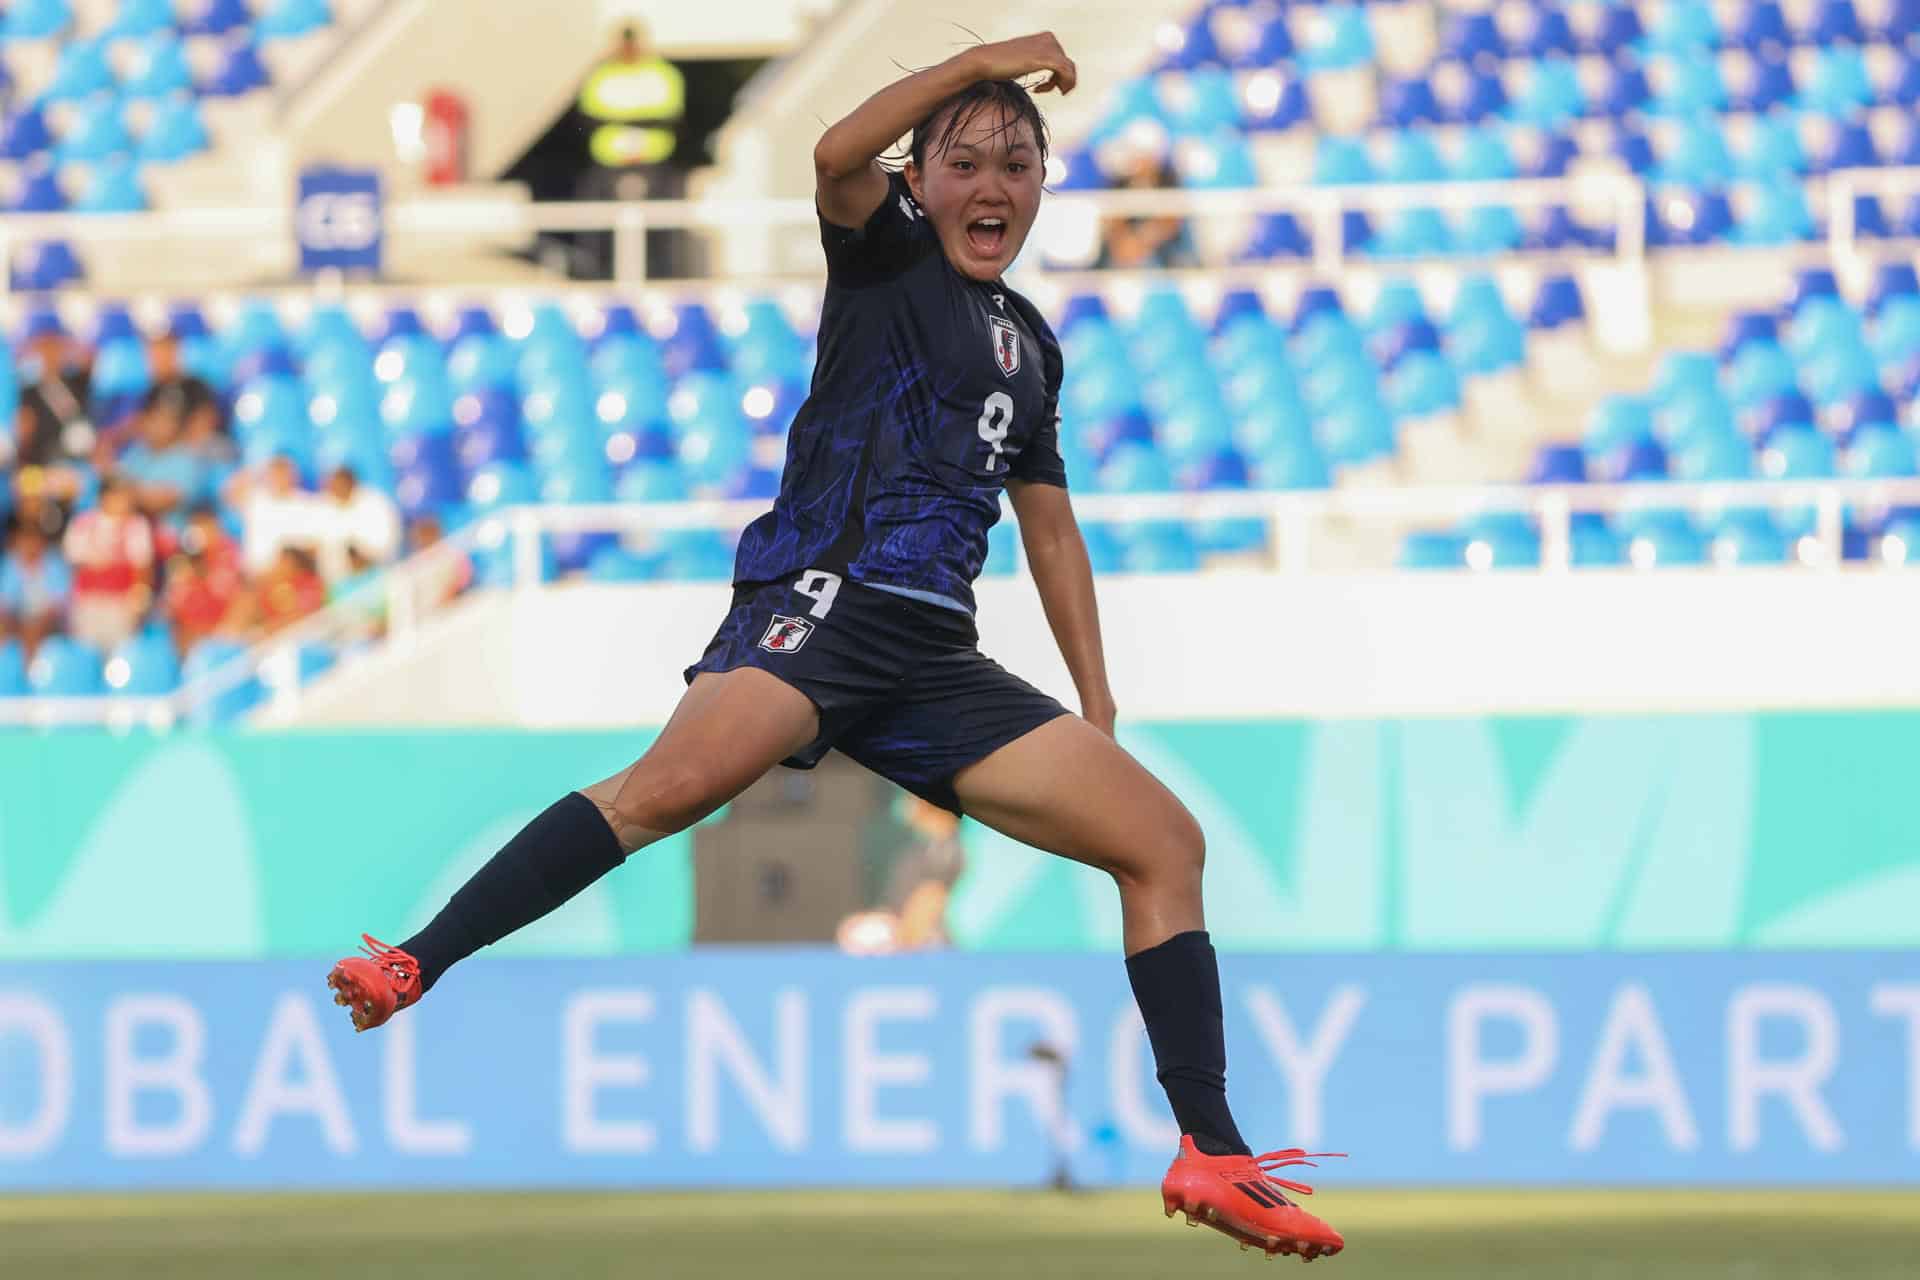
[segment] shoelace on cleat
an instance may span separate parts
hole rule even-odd
[[[1293,1166],[1317,1167],[1316,1160],[1326,1158],[1345,1158],[1347,1153],[1311,1153],[1299,1148],[1290,1148],[1265,1153],[1253,1158],[1264,1181],[1299,1195],[1313,1195],[1313,1188],[1306,1184],[1273,1176],[1272,1170]]]
[[[418,965],[411,955],[401,949],[382,942],[363,932],[361,951],[387,969],[403,982],[418,978]]]

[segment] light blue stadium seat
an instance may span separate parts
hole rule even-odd
[[[1334,467],[1363,464],[1391,454],[1394,447],[1393,423],[1390,411],[1367,392],[1344,397],[1315,423],[1316,442],[1327,461]]]
[[[1518,249],[1525,238],[1525,231],[1516,212],[1507,205],[1483,205],[1471,209],[1459,216],[1452,243],[1459,251],[1471,254],[1499,254]]]
[[[682,469],[698,493],[708,491],[718,494],[735,488],[743,482],[751,468],[751,433],[740,420],[736,407],[731,416],[706,417],[685,425],[679,434],[677,455]]]
[[[569,460],[546,471],[539,480],[539,496],[542,501],[554,503],[597,503],[611,501],[614,495],[611,478],[602,460],[596,458],[586,461]]]
[[[1522,88],[1509,104],[1506,115],[1514,120],[1544,128],[1555,128],[1579,119],[1586,111],[1585,96],[1573,63],[1565,58],[1549,58],[1531,64]]]
[[[1331,486],[1331,472],[1327,461],[1312,438],[1298,440],[1277,438],[1252,455],[1252,478],[1259,487],[1278,489],[1323,489]]]
[[[1120,493],[1170,492],[1175,486],[1173,475],[1165,459],[1149,445],[1135,443],[1123,443],[1115,447],[1099,468],[1098,483],[1102,491]]]
[[[0,698],[23,697],[28,691],[26,664],[23,650],[18,640],[0,641]]]
[[[1405,359],[1389,378],[1387,392],[1390,407],[1397,417],[1416,419],[1459,408],[1462,401],[1461,381],[1445,356],[1431,352],[1415,352]]]
[[[1653,416],[1651,404],[1640,397],[1616,394],[1606,397],[1590,414],[1582,444],[1590,460],[1653,438]]]
[[[1200,568],[1199,549],[1188,526],[1176,521],[1144,521],[1122,529],[1125,571],[1136,573],[1189,573]]]
[[[191,92],[193,85],[192,72],[183,42],[169,32],[155,34],[144,40],[134,56],[129,74],[121,83],[121,90],[128,99],[147,100],[163,98],[176,93]]]
[[[1835,474],[1835,451],[1831,440],[1810,426],[1799,426],[1780,429],[1772,433],[1761,453],[1760,472],[1770,478],[1795,480],[1828,478]]]
[[[1835,405],[1863,391],[1880,389],[1880,377],[1878,368],[1870,351],[1856,340],[1823,345],[1802,361],[1801,376],[1804,387],[1816,405],[1824,407]]]
[[[1747,145],[1738,158],[1736,167],[1740,177],[1766,180],[1788,180],[1808,167],[1794,116],[1786,114],[1755,116]]]
[[[1380,175],[1389,182],[1423,183],[1444,181],[1447,176],[1446,166],[1431,136],[1424,132],[1409,130],[1396,133],[1390,141],[1387,159]]]
[[[1299,63],[1309,71],[1335,71],[1368,65],[1374,60],[1375,50],[1372,29],[1365,9],[1362,5],[1337,3],[1318,8],[1310,14],[1305,42],[1299,53]]]
[[[1569,527],[1569,558],[1572,565],[1579,568],[1615,567],[1626,563],[1626,548],[1621,538],[1598,513],[1574,512]]]
[[[130,156],[114,156],[95,164],[90,181],[85,191],[71,206],[75,213],[122,214],[142,212],[147,208],[147,201],[140,179],[138,168]]]
[[[138,393],[145,390],[151,381],[145,343],[139,336],[121,336],[101,341],[95,355],[90,388],[94,396],[109,400]]]
[[[1541,552],[1541,540],[1535,521],[1525,513],[1514,511],[1488,511],[1479,513],[1462,521],[1457,531],[1466,539],[1464,558],[1471,568],[1517,568],[1538,565]]]
[[[76,162],[95,163],[113,156],[124,156],[132,153],[134,142],[123,121],[121,103],[110,95],[102,94],[77,105],[75,116],[66,133],[53,148],[54,163],[64,166]]]
[[[171,640],[164,635],[142,635],[127,641],[109,657],[104,668],[104,685],[109,692],[125,696],[156,697],[172,693],[179,684],[180,669]]]
[[[1655,91],[1648,108],[1656,114],[1684,118],[1703,113],[1718,113],[1726,108],[1728,95],[1717,61],[1710,58],[1658,55],[1649,62],[1649,77]]]
[[[1660,407],[1656,414],[1656,427],[1659,439],[1671,449],[1676,451],[1703,438],[1734,434],[1737,422],[1735,409],[1716,385],[1710,384],[1682,391]]]
[[[1901,364],[1920,353],[1920,294],[1903,293],[1893,295],[1883,302],[1872,325],[1869,344],[1876,360],[1883,369]]]
[[[1300,371],[1300,383],[1303,397],[1317,419],[1327,415],[1343,404],[1350,403],[1357,397],[1378,396],[1379,371],[1364,353],[1330,353],[1326,356],[1303,362]]]
[[[1461,535],[1451,532],[1429,530],[1410,533],[1403,539],[1397,561],[1398,567],[1404,570],[1444,570],[1464,567],[1467,542]]]
[[[1699,531],[1690,524],[1673,521],[1645,522],[1628,535],[1627,556],[1630,563],[1639,568],[1693,567],[1708,563],[1709,553],[1707,541]]]
[[[1714,563],[1725,565],[1772,565],[1785,563],[1789,559],[1790,542],[1770,514],[1763,509],[1737,508],[1726,512],[1714,523],[1710,543],[1710,557]]]
[[[143,164],[167,164],[206,151],[212,143],[196,99],[184,92],[156,104],[147,129],[139,140],[136,155]]]
[[[99,695],[104,691],[101,659],[95,651],[65,636],[52,636],[43,640],[27,669],[27,682],[29,693],[46,697],[82,697]]]
[[[4,18],[0,20],[0,36],[8,40],[45,40],[61,34],[72,25],[73,18],[68,0],[14,0],[6,6]]]
[[[272,0],[261,14],[255,28],[261,40],[268,41],[296,38],[322,29],[330,23],[331,17],[327,0]]]
[[[1313,181],[1321,185],[1346,185],[1370,182],[1376,177],[1364,139],[1334,134],[1320,136],[1316,144]]]
[[[452,393],[443,372],[435,368],[404,375],[387,383],[380,402],[380,417],[390,436],[400,437],[449,432],[452,427]]]
[[[1799,97],[1799,104],[1802,108],[1841,118],[1871,105],[1876,96],[1866,62],[1859,49],[1845,46],[1819,47],[1815,53],[1813,67]]]
[[[116,82],[103,43],[97,40],[78,39],[63,45],[51,79],[40,95],[40,103],[72,102],[115,89]]]
[[[1365,327],[1369,334],[1379,334],[1411,321],[1428,319],[1424,299],[1416,282],[1405,277],[1393,277],[1383,282],[1366,316]]]
[[[1445,219],[1435,207],[1420,206],[1401,210],[1386,216],[1380,229],[1366,248],[1369,254],[1378,258],[1402,260],[1446,255],[1455,249],[1453,234]]]
[[[1913,440],[1892,425],[1869,425],[1856,433],[1850,448],[1845,452],[1845,474],[1862,478],[1908,478],[1920,473]]]
[[[1742,243],[1753,245],[1778,245],[1811,238],[1816,230],[1803,188],[1797,183],[1760,183],[1751,188],[1752,202],[1735,225],[1735,236]]]
[[[118,0],[117,12],[100,34],[111,40],[143,37],[170,30],[175,26],[175,16],[171,0]]]
[[[1378,331],[1369,339],[1368,350],[1383,372],[1391,373],[1410,355],[1417,352],[1440,352],[1443,348],[1442,340],[1438,329],[1424,317],[1415,317],[1385,330]]]
[[[1727,430],[1699,432],[1674,451],[1672,458],[1672,473],[1675,479],[1690,482],[1734,481],[1749,478],[1753,471],[1753,451],[1751,445],[1743,438]]]
[[[1646,41],[1649,50],[1673,54],[1698,53],[1716,48],[1721,43],[1721,34],[1711,5],[1704,0],[1668,0],[1660,9]]]
[[[1191,140],[1179,150],[1177,168],[1183,186],[1207,190],[1248,188],[1260,185],[1252,152],[1244,136],[1236,130],[1226,129],[1217,131],[1204,139]]]
[[[1653,399],[1662,406],[1668,405],[1684,395],[1704,391],[1718,392],[1718,365],[1714,356],[1706,351],[1671,351],[1661,362],[1652,391]]]
[[[1161,94],[1169,126],[1176,135],[1202,137],[1238,127],[1240,107],[1231,75],[1223,69],[1215,67],[1188,71],[1185,75],[1174,79]]]
[[[1496,181],[1514,177],[1517,171],[1514,157],[1503,130],[1495,126],[1484,126],[1469,129],[1462,135],[1450,176],[1461,181]]]
[[[539,489],[531,471],[524,466],[508,463],[497,463],[482,468],[468,481],[465,494],[467,500],[477,512],[536,501]]]
[[[1658,163],[1654,181],[1692,187],[1719,186],[1731,180],[1736,169],[1725,139],[1724,129],[1718,120],[1690,119],[1680,122],[1673,149]]]

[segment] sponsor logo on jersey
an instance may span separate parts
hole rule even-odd
[[[776,614],[759,644],[761,648],[778,653],[798,651],[813,630],[813,624],[800,618]]]
[[[1020,363],[1020,347],[1018,330],[1010,320],[989,316],[989,322],[996,362],[1004,375],[1010,376],[1018,370]]]

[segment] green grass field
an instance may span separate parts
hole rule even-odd
[[[11,1280],[99,1280],[108,1276],[197,1280],[304,1280],[321,1277],[491,1280],[496,1277],[777,1277],[781,1280],[984,1280],[997,1276],[1115,1280],[1285,1275],[1303,1263],[1239,1252],[1224,1236],[1163,1218],[1153,1190],[1069,1195],[968,1191],[651,1194],[488,1194],[59,1196],[0,1198],[0,1274]],[[1920,1276],[1920,1193],[1365,1192],[1322,1194],[1315,1203],[1348,1237],[1346,1253],[1310,1264],[1314,1276],[1359,1280],[1394,1277],[1530,1280],[1768,1280]]]

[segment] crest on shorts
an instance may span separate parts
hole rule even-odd
[[[800,618],[776,614],[759,644],[761,648],[778,653],[794,652],[800,648],[813,630],[813,624]]]
[[[1018,330],[1010,320],[989,316],[990,333],[993,341],[995,360],[1004,375],[1012,376],[1020,366],[1020,346]]]

